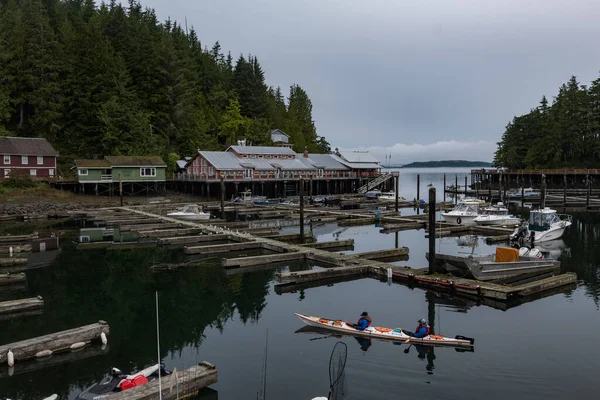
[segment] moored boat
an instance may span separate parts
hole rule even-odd
[[[210,219],[211,214],[200,210],[199,206],[194,204],[185,205],[180,211],[173,212],[166,215],[169,217],[189,221],[193,221]]]
[[[396,197],[396,192],[392,190],[388,192],[383,192],[378,198],[379,201],[384,201],[386,202],[395,201]],[[401,196],[398,196],[398,200],[401,201],[405,201],[405,198]]]
[[[442,212],[441,215],[444,219],[446,223],[460,225],[470,225],[474,224],[474,220],[479,214],[479,209],[480,205],[479,201],[473,200],[461,200],[451,211],[447,212]]]
[[[510,215],[508,210],[501,201],[495,205],[485,208],[481,214],[476,217],[473,221],[478,225],[484,226],[505,225],[510,225],[514,226],[520,223],[520,219],[512,215]]]
[[[384,340],[400,341],[431,345],[459,347],[472,347],[474,343],[474,339],[458,335],[454,338],[437,335],[429,335],[423,338],[417,338],[411,337],[411,333],[400,328],[388,328],[376,326],[371,326],[363,330],[357,330],[351,323],[340,320],[333,320],[312,316],[307,316],[297,313],[294,314],[307,325],[332,331],[363,337],[374,338]]]
[[[529,242],[534,243],[553,240],[561,238],[566,228],[572,225],[572,216],[566,214],[562,215],[557,214],[556,210],[545,207],[546,208],[531,211],[528,224],[523,224],[515,229],[515,230],[510,236],[510,241]]]
[[[366,192],[365,195],[364,194],[366,200],[377,200],[382,194],[383,193],[379,190],[375,189],[376,190],[371,190]]]

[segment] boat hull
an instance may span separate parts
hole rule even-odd
[[[465,262],[472,275],[478,280],[485,281],[498,280],[510,278],[520,275],[550,272],[556,269],[560,268],[560,261],[549,259],[545,259],[527,260],[511,262],[499,262],[478,260],[474,258],[466,258]]]
[[[564,233],[566,227],[562,227],[552,228],[546,231],[534,231],[534,242],[544,242],[554,240],[561,238]]]
[[[474,221],[477,225],[484,226],[493,226],[516,225],[520,223],[520,219],[515,217],[513,218],[491,219],[476,218]]]
[[[479,215],[475,214],[473,215],[465,214],[467,215],[456,214],[450,213],[441,213],[441,215],[444,219],[446,223],[456,225],[475,225],[474,219]]]
[[[358,330],[351,326],[346,322],[337,320],[329,320],[318,317],[310,316],[306,316],[301,314],[295,313],[298,318],[307,325],[312,327],[324,329],[331,331],[347,334],[354,336],[396,341],[402,342],[408,340],[413,343],[429,345],[459,347],[464,347],[469,348],[473,347],[474,339],[453,338],[433,335],[422,338],[413,338],[408,335],[400,328],[393,329],[378,327],[370,327],[362,331]]]

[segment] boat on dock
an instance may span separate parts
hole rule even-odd
[[[392,190],[388,192],[383,192],[378,198],[379,201],[388,202],[395,201],[396,199],[396,195],[395,191]],[[403,196],[398,196],[398,201],[402,202],[407,200]]]
[[[446,223],[457,225],[473,225],[475,218],[479,216],[479,212],[480,202],[476,200],[461,200],[451,211],[447,212],[441,212],[441,215],[444,219]]]
[[[511,225],[513,226],[518,224],[522,221],[520,219],[512,215],[510,215],[508,210],[501,201],[496,204],[490,207],[485,208],[481,214],[474,219],[474,222],[478,225],[484,226]]]
[[[516,228],[513,233],[509,236],[510,240],[522,244],[528,242],[532,243],[549,241],[561,238],[564,233],[565,229],[572,225],[572,216],[564,214],[558,215],[556,210],[546,207],[542,209],[531,210],[529,221]]]
[[[206,220],[211,218],[211,214],[207,212],[201,211],[198,205],[191,204],[186,205],[179,211],[168,213],[167,216],[173,218],[187,221],[191,221]]]
[[[365,195],[364,194],[366,200],[378,200],[382,194],[383,193],[379,190],[375,189],[376,190],[371,190],[366,192]]]
[[[447,337],[436,335],[429,335],[423,338],[417,338],[411,337],[411,332],[399,328],[369,327],[364,330],[358,330],[354,328],[354,324],[340,320],[333,320],[312,316],[306,316],[298,313],[294,313],[298,318],[308,326],[314,327],[349,335],[363,337],[402,342],[409,342],[421,344],[458,347],[472,347],[474,343],[474,339],[458,335],[454,338]]]

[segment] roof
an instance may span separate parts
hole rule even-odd
[[[234,154],[230,152],[212,151],[200,151],[197,153],[204,158],[214,167],[218,170],[239,170],[244,168],[240,164],[240,159]]]
[[[166,167],[166,165],[163,161],[160,156],[105,156],[105,159],[109,162],[111,166],[130,166],[134,167],[139,166],[151,166]]]
[[[216,170],[241,170],[247,168],[253,168],[257,170],[274,170],[278,169],[285,170],[314,170],[315,168],[309,165],[307,165],[297,159],[288,159],[240,158],[231,152],[205,151],[200,151],[198,154],[205,158]]]
[[[364,162],[349,162],[337,156],[338,155],[330,155],[342,164],[352,169],[380,169],[381,165],[376,163]]]
[[[332,155],[328,154],[309,154],[307,159],[301,152],[297,156],[300,161],[307,165],[309,165],[319,169],[330,170],[347,170],[350,169],[337,160]]]
[[[374,156],[367,151],[340,151],[339,153],[342,159],[348,162],[355,163],[373,163],[378,164],[379,162]]]
[[[276,133],[279,134],[281,134],[289,138],[290,136],[281,130],[279,129],[273,129],[275,130],[271,130],[270,133],[272,135]]]
[[[186,165],[189,160],[177,160],[176,163],[177,168],[181,169],[185,169]]]
[[[75,160],[75,165],[79,168],[109,168],[111,167],[110,163],[106,160],[102,159],[103,160]]]
[[[0,154],[11,155],[21,155],[44,156],[58,156],[58,153],[46,139],[42,138],[32,138],[10,137],[0,137]]]
[[[264,146],[235,146],[230,146],[226,151],[232,150],[239,154],[254,154],[261,155],[259,154],[270,155],[297,155],[292,149],[286,147]]]

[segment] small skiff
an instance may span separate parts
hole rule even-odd
[[[474,343],[474,339],[458,335],[454,338],[435,335],[430,335],[423,338],[412,338],[409,332],[405,331],[400,328],[388,328],[372,326],[362,331],[354,328],[352,323],[346,322],[339,320],[331,320],[314,316],[307,316],[296,313],[294,314],[303,321],[306,325],[351,335],[385,340],[402,341],[406,341],[410,338],[409,342],[413,343],[439,346],[442,345],[456,347],[472,347]]]

